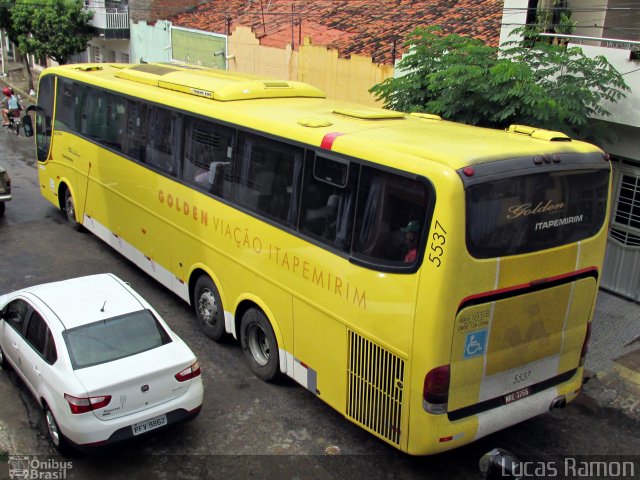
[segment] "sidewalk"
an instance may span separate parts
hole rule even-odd
[[[601,405],[617,408],[633,418],[640,419],[640,305],[600,289],[598,296],[593,322],[591,339],[585,365],[586,369],[584,391],[598,401]]]

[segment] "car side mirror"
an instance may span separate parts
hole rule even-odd
[[[482,456],[479,462],[479,467],[481,472],[486,480],[509,479],[516,480],[520,480],[522,477],[520,470],[520,462],[514,455],[503,449],[495,448]]]

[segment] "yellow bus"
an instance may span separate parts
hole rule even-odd
[[[230,333],[239,341],[252,372],[267,382],[288,375],[351,421],[404,452],[422,455],[449,450],[572,401],[579,392],[605,243],[611,165],[602,150],[555,132],[515,125],[504,131],[465,126],[427,114],[410,114],[334,101],[310,85],[195,67],[164,64],[83,64],[48,68],[40,78],[36,122],[38,169],[42,196],[65,212],[72,227],[89,230],[193,306],[202,331],[215,341]]]

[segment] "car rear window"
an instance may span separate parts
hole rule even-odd
[[[67,330],[63,334],[74,370],[102,364],[141,353],[153,349],[171,342],[171,338],[149,310],[142,310],[135,312],[107,319]]]
[[[532,252],[555,247],[583,240],[596,234],[602,227],[606,213],[609,179],[608,169],[547,172],[494,180],[472,185],[467,188],[467,248],[475,258],[491,258]]]

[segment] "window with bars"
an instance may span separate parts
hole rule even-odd
[[[625,173],[621,175],[616,205],[613,214],[613,225],[610,233],[611,237],[628,246],[640,246],[640,176]],[[627,228],[615,228],[618,226]]]

